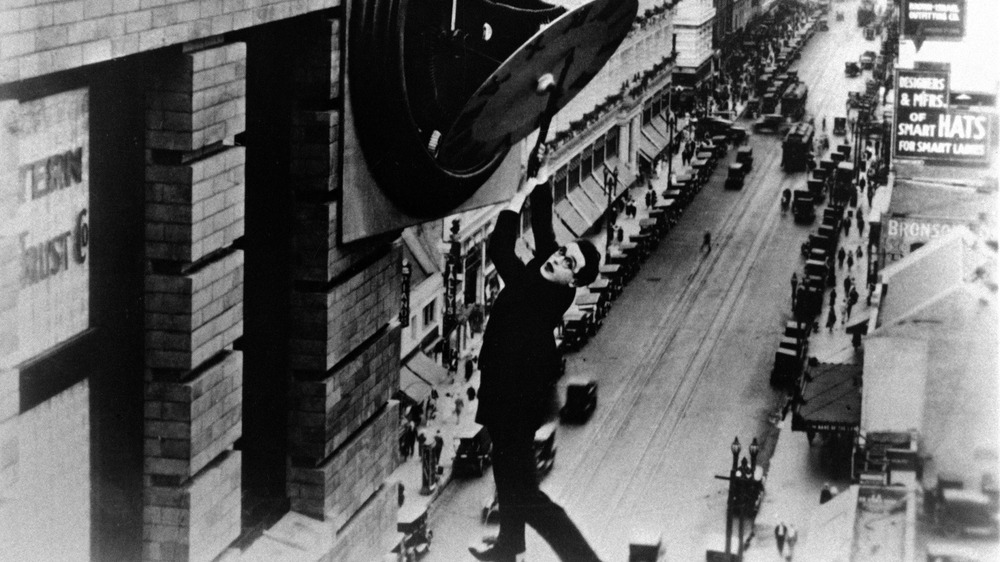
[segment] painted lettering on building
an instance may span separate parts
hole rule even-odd
[[[15,135],[18,158],[18,204],[15,216],[19,255],[18,326],[18,351],[25,360],[36,356],[89,328],[90,241],[89,182],[89,131],[88,90],[78,89],[21,103],[18,108],[18,127]]]

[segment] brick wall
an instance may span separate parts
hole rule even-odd
[[[382,560],[392,547],[392,542],[396,534],[396,521],[398,513],[397,485],[387,484],[379,488],[351,521],[343,528],[338,531],[333,548],[327,556],[323,558],[323,562],[359,561],[368,560]]]
[[[242,354],[237,352],[224,352],[220,360],[206,368],[193,378],[182,382],[151,382],[146,385],[144,454],[147,474],[176,475],[181,482],[194,475],[227,449],[241,433],[242,375]]]
[[[242,431],[242,353],[232,349],[233,342],[243,334],[244,253],[232,245],[243,233],[245,190],[245,150],[233,145],[233,137],[245,129],[246,45],[213,38],[165,55],[150,78],[146,98],[145,252],[148,266],[144,282],[145,341],[143,551],[145,560],[210,560],[218,557],[241,532],[241,456],[231,450]]]
[[[298,291],[293,294],[291,305],[292,322],[291,361],[294,369],[317,371],[328,371],[360,344],[395,318],[398,313],[400,280],[401,248],[396,244],[371,264],[325,291]]]
[[[298,373],[293,378],[290,391],[290,454],[295,458],[314,463],[322,462],[345,442],[361,425],[383,408],[393,392],[398,389],[400,330],[398,326],[380,334],[360,348],[352,359],[335,369],[322,379],[310,380],[307,373]]]
[[[168,0],[64,0],[41,3],[34,0],[5,0],[0,6],[0,82],[20,80],[212,36],[267,23],[339,5],[341,0]]]
[[[293,510],[319,519],[333,522],[335,528],[340,528],[383,483],[399,463],[397,441],[399,422],[398,402],[393,401],[363,427],[343,445],[342,450],[317,467],[291,465],[289,472],[288,491]]]
[[[240,534],[240,490],[241,454],[237,451],[220,456],[196,478],[181,486],[158,486],[151,482],[147,483],[144,490],[143,526],[143,559],[150,561],[209,561],[215,559]]]

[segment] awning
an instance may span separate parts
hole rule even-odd
[[[591,174],[582,179],[581,186],[583,193],[592,204],[603,212],[606,206],[607,198],[603,184],[604,180],[603,176],[604,172],[602,168],[595,168]]]
[[[603,205],[599,207],[596,203],[592,201],[588,195],[584,193],[583,188],[579,187],[569,192],[568,197],[569,201],[574,207],[587,221],[591,225],[595,224],[601,217],[603,213]],[[592,181],[589,177],[584,181]]]
[[[564,199],[556,203],[555,211],[558,216],[572,234],[572,238],[580,237],[588,230],[590,225],[576,209],[572,206],[568,200]]]
[[[858,313],[856,317],[846,324],[845,331],[850,334],[860,333],[862,335],[867,334],[869,321],[871,316],[871,309],[865,310]]]
[[[662,135],[652,125],[646,125],[641,129],[640,150],[653,161],[667,145],[667,141],[666,137]]]
[[[853,485],[839,493],[826,503],[812,507],[812,514],[809,520],[803,542],[795,554],[798,559],[821,562],[846,562],[851,560],[854,543],[855,526],[857,515],[859,486]]]
[[[854,430],[859,426],[861,415],[861,379],[862,367],[855,365],[822,363],[809,369],[809,376],[803,384],[800,400],[793,417],[792,430],[799,431],[830,432]]]
[[[417,352],[400,368],[400,390],[417,402],[423,402],[428,397],[433,386],[444,384],[448,377],[448,373],[446,369],[422,352]]]

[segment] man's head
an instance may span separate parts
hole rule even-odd
[[[563,285],[578,287],[588,285],[593,282],[597,275],[600,261],[600,253],[589,240],[579,239],[561,247],[546,260],[541,267],[541,276],[551,282]]]

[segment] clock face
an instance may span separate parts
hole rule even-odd
[[[570,11],[534,0],[352,0],[348,49],[351,101],[356,121],[357,136],[368,167],[383,192],[402,210],[416,217],[439,217],[468,199],[499,167],[511,147],[538,126],[545,112],[558,110],[583,88],[611,56],[630,29],[637,9],[637,0],[597,0]],[[551,90],[538,94],[539,79],[547,75],[556,82]]]

